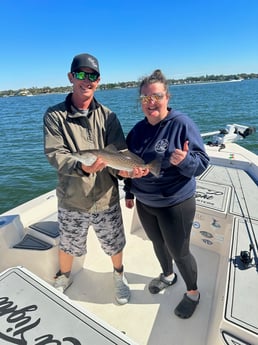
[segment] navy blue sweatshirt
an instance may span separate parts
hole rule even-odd
[[[146,164],[156,159],[161,160],[161,168],[160,175],[156,177],[150,173],[146,177],[125,180],[125,186],[126,198],[131,199],[135,197],[144,204],[155,207],[163,207],[175,205],[193,196],[195,192],[196,186],[195,177],[201,175],[205,170],[209,163],[209,158],[205,150],[203,142],[198,128],[188,115],[170,109],[169,113],[167,117],[154,126],[149,123],[146,118],[136,124],[129,133],[127,137],[127,141],[128,149],[143,159]],[[177,148],[183,150],[185,141],[189,141],[189,150],[184,160],[177,166],[172,165],[169,160],[172,153]]]

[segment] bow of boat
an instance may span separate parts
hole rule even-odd
[[[154,255],[151,243],[146,237],[139,221],[136,211],[127,209],[121,192],[121,203],[127,239],[127,243],[124,253],[124,264],[132,295],[129,304],[121,306],[116,304],[113,294],[112,270],[109,258],[104,255],[95,236],[93,229],[90,229],[87,257],[76,259],[73,271],[74,282],[63,295],[52,287],[53,278],[58,268],[58,247],[57,202],[54,190],[5,213],[0,216],[0,332],[0,339],[16,339],[22,324],[15,321],[14,309],[23,311],[23,322],[29,327],[20,333],[35,343],[35,339],[50,333],[53,339],[68,339],[75,344],[85,344],[88,338],[95,344],[132,344],[151,345],[171,343],[181,345],[258,344],[258,301],[257,297],[258,275],[257,247],[258,229],[258,163],[257,156],[234,143],[227,143],[223,149],[216,146],[206,146],[211,159],[211,165],[197,180],[197,190],[196,194],[197,210],[192,230],[191,249],[195,256],[198,264],[198,283],[201,295],[201,300],[194,315],[189,320],[181,320],[174,315],[173,311],[186,289],[178,271],[178,282],[172,287],[157,295],[150,295],[147,286],[151,279],[160,274],[160,268]]]

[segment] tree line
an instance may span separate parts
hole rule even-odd
[[[242,74],[220,75],[208,75],[196,77],[190,77],[179,79],[167,79],[170,85],[190,84],[197,83],[213,82],[234,81],[239,81],[249,79],[254,79],[258,78],[258,74],[254,73],[249,74],[241,73]],[[72,91],[72,86],[50,87],[46,86],[44,87],[38,87],[26,88],[15,90],[10,90],[0,91],[0,97],[17,96],[28,96],[40,94],[61,93],[68,93]],[[139,86],[140,81],[129,81],[127,82],[120,82],[114,83],[100,84],[98,88],[101,90],[107,90],[117,88],[131,88]]]

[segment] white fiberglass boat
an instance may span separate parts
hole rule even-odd
[[[154,255],[151,243],[146,237],[139,221],[136,211],[125,208],[122,192],[121,203],[127,237],[127,244],[124,254],[124,264],[132,295],[129,303],[122,306],[116,304],[113,294],[112,268],[109,259],[102,251],[93,231],[90,231],[87,257],[76,259],[73,271],[74,282],[66,291],[65,295],[57,291],[51,286],[55,274],[58,269],[58,241],[57,202],[54,190],[0,215],[0,344],[26,344],[30,345],[57,344],[96,345],[100,344],[181,345],[258,345],[258,165],[258,156],[233,142],[240,137],[243,138],[252,132],[251,128],[238,125],[228,125],[225,131],[218,131],[204,134],[203,138],[214,137],[206,148],[211,160],[210,166],[197,180],[197,211],[192,231],[191,248],[197,260],[199,271],[198,285],[201,293],[201,300],[193,316],[189,319],[183,320],[174,315],[173,310],[181,299],[186,286],[178,273],[178,283],[157,295],[151,295],[147,288],[149,281],[160,274],[160,267]]]

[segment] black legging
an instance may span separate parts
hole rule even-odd
[[[195,197],[192,197],[177,205],[169,207],[159,208],[147,206],[136,199],[136,204],[139,217],[143,227],[147,235],[153,244],[154,250],[162,269],[164,275],[167,276],[173,273],[173,263],[173,258],[185,282],[188,291],[197,289],[197,265],[195,259],[191,253],[189,248],[192,223],[194,218],[196,206]]]

